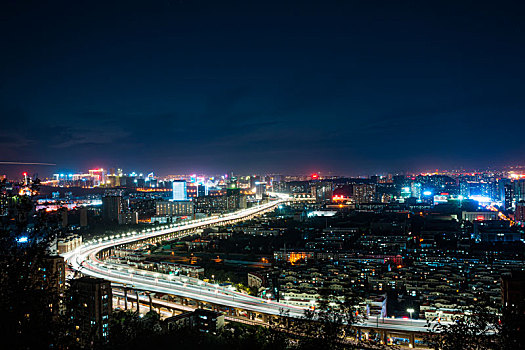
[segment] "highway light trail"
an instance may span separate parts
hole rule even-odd
[[[127,285],[140,290],[174,295],[204,302],[253,312],[279,316],[284,313],[292,317],[299,318],[304,316],[305,307],[293,306],[278,302],[248,295],[194,278],[186,276],[173,276],[165,274],[132,268],[128,266],[102,261],[96,256],[102,251],[117,245],[126,244],[179,232],[178,238],[193,234],[194,230],[204,226],[225,224],[234,220],[244,220],[271,210],[290,199],[285,197],[280,197],[271,202],[248,209],[224,215],[195,220],[181,225],[168,225],[154,231],[123,234],[112,238],[107,237],[89,242],[71,252],[65,253],[64,258],[73,269],[86,275],[105,279],[115,283]],[[378,320],[374,319],[363,321],[363,326],[422,332],[428,332],[426,321],[417,320],[391,319]]]

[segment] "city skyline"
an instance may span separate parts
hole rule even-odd
[[[471,349],[525,349],[525,99],[525,6],[519,1],[364,1],[348,0],[212,1],[208,0],[112,1],[4,1],[0,2],[0,258],[0,338],[7,349],[165,349],[292,350],[411,349],[432,350]]]
[[[525,165],[508,165],[502,166],[481,168],[483,167],[441,169],[435,168],[416,170],[410,169],[406,169],[402,171],[391,171],[387,170],[380,172],[371,172],[337,173],[330,171],[319,171],[317,168],[310,172],[278,172],[266,171],[238,172],[233,169],[226,170],[219,172],[177,171],[177,170],[158,173],[153,167],[146,170],[139,168],[124,169],[113,166],[95,167],[95,169],[66,169],[56,164],[11,162],[0,162],[0,176],[5,176],[12,180],[25,177],[44,179],[51,179],[57,176],[74,176],[84,174],[93,171],[102,170],[109,175],[129,175],[140,178],[145,178],[151,175],[156,178],[174,179],[192,176],[221,177],[228,176],[232,174],[236,176],[260,176],[258,175],[270,176],[274,175],[296,177],[310,177],[314,180],[321,178],[330,178],[334,177],[343,178],[359,177],[364,178],[373,176],[406,175],[404,176],[418,175],[459,174],[464,174],[485,173],[489,172],[498,173],[514,173],[520,177],[525,176]]]
[[[353,175],[446,168],[499,166],[519,162],[525,143],[519,135],[523,112],[523,41],[519,5],[507,2],[497,7],[489,4],[458,2],[448,4],[338,3],[321,4],[292,2],[256,4],[228,2],[219,4],[209,2],[84,4],[60,3],[51,4],[4,3],[1,30],[6,33],[5,54],[1,58],[0,113],[3,123],[0,139],[3,161],[54,162],[67,169],[92,168],[119,160],[119,167],[129,168],[140,165],[165,173],[176,168],[183,172],[270,172],[279,173],[320,171]]]

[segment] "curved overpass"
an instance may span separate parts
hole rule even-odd
[[[143,232],[130,232],[126,234],[113,236],[88,242],[71,252],[63,254],[66,261],[72,268],[86,275],[105,279],[118,284],[130,285],[135,289],[168,294],[216,305],[269,315],[280,315],[285,314],[291,317],[303,317],[305,308],[293,306],[240,293],[227,287],[223,287],[186,276],[175,276],[137,269],[100,260],[98,254],[115,246],[167,236],[178,238],[193,234],[195,229],[213,225],[225,224],[245,220],[271,210],[277,206],[290,200],[292,198],[282,196],[274,201],[248,209],[225,215],[196,220],[187,223],[166,225],[156,229]],[[410,332],[428,332],[426,321],[420,320],[392,319],[378,320],[374,318],[366,320],[358,326],[380,329],[386,329]]]
[[[277,206],[287,201],[287,197],[282,196],[277,199],[265,204],[228,214],[196,220],[186,223],[165,225],[154,230],[143,232],[130,232],[125,234],[107,237],[86,243],[73,251],[63,254],[66,261],[71,267],[85,275],[102,278],[115,283],[131,285],[135,288],[149,291],[176,295],[181,297],[199,300],[203,302],[267,314],[278,315],[285,312],[292,316],[298,317],[303,315],[304,309],[240,293],[227,287],[221,287],[217,285],[204,282],[198,279],[185,276],[175,276],[136,269],[121,265],[105,262],[99,259],[98,254],[115,246],[167,236],[178,238],[193,234],[194,230],[200,228],[212,225],[226,224],[248,219],[274,209]]]

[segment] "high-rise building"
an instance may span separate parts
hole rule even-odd
[[[3,192],[0,188],[0,216],[6,216],[8,215],[8,211],[9,205],[7,193]]]
[[[119,218],[119,214],[123,211],[122,197],[118,195],[107,195],[102,198],[102,216],[104,220],[118,222]]]
[[[63,256],[46,256],[43,260],[43,267],[41,267],[42,278],[43,280],[43,285],[50,289],[53,293],[57,293],[61,298],[65,290],[65,281],[66,283],[65,272],[66,268]],[[49,305],[53,314],[58,315],[60,309],[61,299],[55,299]]]
[[[35,256],[27,257],[26,254],[19,254],[14,260],[5,256],[0,256],[0,261],[4,266],[8,266],[13,270],[8,272],[4,269],[2,276],[3,281],[9,280],[12,276],[17,278],[18,283],[22,283],[16,290],[23,286],[27,299],[25,294],[18,297],[25,298],[17,304],[18,309],[15,317],[24,318],[19,324],[21,328],[25,322],[46,322],[53,318],[58,317],[63,310],[62,306],[65,287],[65,265],[63,256],[40,256],[35,258]],[[38,298],[41,303],[39,307],[35,308],[31,303],[32,298]],[[11,265],[5,265],[11,261]],[[11,311],[11,317],[15,314]]]
[[[187,192],[187,188],[186,181],[182,181],[176,180],[177,181],[173,181],[173,200],[176,201],[185,201],[188,199]]]
[[[207,196],[208,194],[208,187],[207,185],[203,185],[199,184],[197,187],[197,197]]]
[[[264,182],[256,182],[255,185],[256,193],[256,197],[254,197],[258,200],[262,200],[266,192],[266,183]]]
[[[332,183],[330,182],[319,182],[314,185],[312,185],[311,190],[312,197],[314,197],[317,203],[323,203],[329,201],[331,201],[333,196],[333,192]]]
[[[514,181],[514,194],[515,202],[518,202],[522,200],[525,200],[525,179],[519,179],[521,180]]]
[[[357,184],[353,186],[353,192],[354,202],[357,204],[374,202],[376,190],[376,186],[373,184]]]
[[[523,200],[516,203],[515,217],[515,221],[520,222],[525,222],[525,200],[524,202]]]
[[[87,277],[71,280],[71,294],[72,320],[78,332],[77,337],[81,347],[92,347],[95,342],[107,340],[108,334],[109,321],[112,311],[112,294],[111,283],[102,279]]]
[[[82,227],[86,227],[88,224],[88,212],[86,207],[81,207],[79,210],[80,222],[80,226]]]
[[[419,199],[421,199],[422,190],[422,186],[421,183],[417,182],[412,182],[410,186],[411,196],[412,197]]]
[[[513,205],[514,201],[514,189],[512,185],[513,184],[505,184],[504,187],[504,206],[505,210],[511,209]]]
[[[63,207],[59,209],[60,214],[61,218],[61,227],[65,228],[66,227],[68,226],[68,209],[67,207]]]

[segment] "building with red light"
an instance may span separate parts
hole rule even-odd
[[[487,220],[498,220],[498,212],[492,211],[487,211],[471,212],[463,211],[462,214],[462,220],[467,221],[473,222],[476,220],[480,221]]]

